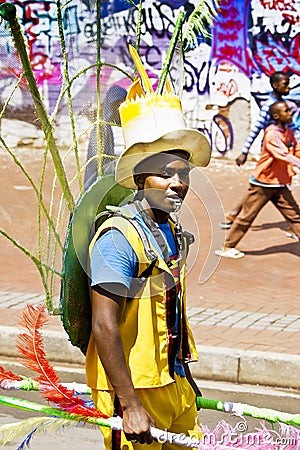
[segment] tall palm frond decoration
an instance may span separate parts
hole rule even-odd
[[[158,94],[162,94],[166,80],[169,74],[170,68],[175,50],[176,46],[180,45],[183,53],[190,47],[196,47],[197,43],[197,36],[200,34],[205,37],[210,37],[209,29],[218,13],[219,4],[219,0],[202,0],[197,5],[186,21],[186,14],[183,8],[180,8],[171,40],[169,46],[167,55],[163,66],[158,84],[157,91]]]
[[[120,72],[130,80],[133,76],[120,66],[104,61],[100,30],[101,0],[82,0],[87,6],[96,6],[98,28],[96,41],[97,47],[97,55],[96,62],[79,69],[71,78],[68,69],[68,56],[66,50],[63,20],[64,8],[73,1],[66,2],[56,1],[56,10],[59,27],[59,36],[64,65],[63,70],[61,88],[51,117],[46,107],[29,58],[28,42],[17,14],[16,6],[11,2],[0,2],[0,20],[5,19],[15,47],[21,61],[23,70],[20,77],[0,112],[0,121],[3,116],[15,90],[24,78],[31,94],[36,112],[45,138],[45,148],[41,157],[43,164],[41,174],[36,181],[1,135],[0,145],[13,160],[33,188],[38,209],[37,220],[37,242],[28,242],[29,248],[23,244],[23,235],[19,239],[0,227],[0,235],[6,238],[35,264],[43,285],[48,312],[59,313],[53,302],[56,286],[64,276],[61,269],[61,256],[65,251],[63,243],[67,214],[72,215],[76,206],[74,195],[81,195],[83,189],[81,179],[86,166],[80,163],[78,149],[81,136],[76,130],[72,101],[72,87],[76,80],[95,67],[97,72],[97,85],[96,89],[97,105],[97,118],[89,128],[83,131],[82,135],[90,131],[90,127],[97,124],[98,158],[100,171],[97,175],[102,175],[101,170],[102,147],[101,142],[101,127],[104,122],[102,115],[100,92],[100,73],[104,67]],[[209,27],[217,13],[218,0],[202,0],[196,3],[193,12],[188,16],[183,7],[179,9],[176,22],[158,84],[157,93],[163,93],[166,80],[170,75],[173,56],[176,50],[179,62],[176,67],[179,87],[183,90],[184,68],[184,51],[197,43],[197,35],[209,36]],[[64,98],[66,101],[71,128],[72,142],[69,149],[63,154],[55,135],[57,114]],[[144,18],[143,0],[125,0],[137,11],[136,36],[136,50],[139,54],[142,22]],[[55,169],[49,203],[44,188],[46,169],[49,154]],[[67,158],[74,158],[76,174],[68,172]]]
[[[205,39],[211,37],[209,29],[217,15],[220,4],[219,0],[201,0],[195,7],[195,8],[188,18],[184,26],[182,39],[183,43],[183,51],[187,50],[187,48],[191,47],[195,47],[197,44],[197,37],[200,33]]]
[[[63,13],[65,8],[72,0],[62,5],[60,0],[56,0],[56,14],[58,23],[60,48],[63,59],[61,88],[51,116],[48,111],[43,99],[30,59],[29,42],[21,23],[16,6],[13,2],[0,2],[0,22],[4,20],[20,61],[20,68],[24,70],[0,112],[0,120],[4,115],[9,102],[16,88],[24,77],[28,89],[31,95],[35,111],[43,132],[45,145],[41,157],[43,164],[41,173],[33,177],[17,155],[9,147],[2,136],[0,136],[0,145],[9,155],[30,184],[36,196],[34,202],[38,209],[36,221],[33,217],[33,224],[37,226],[36,242],[28,242],[24,244],[24,233],[20,236],[20,240],[0,226],[0,235],[7,239],[33,262],[40,276],[45,296],[45,300],[48,312],[54,314],[59,314],[59,310],[55,305],[57,294],[57,290],[64,275],[61,268],[62,255],[65,250],[63,244],[66,232],[67,213],[71,217],[76,207],[74,196],[82,193],[83,189],[81,179],[85,166],[79,162],[78,143],[82,135],[88,132],[89,127],[79,134],[76,130],[72,103],[71,90],[73,84],[80,76],[96,67],[99,80],[97,87],[97,116],[100,128],[103,121],[102,117],[100,99],[100,70],[107,64],[101,57],[100,51],[101,39],[97,35],[97,60],[95,64],[89,64],[80,70],[71,78],[68,69],[68,57],[65,42],[66,31],[63,22]],[[71,127],[72,141],[70,148],[66,151],[61,148],[55,135],[57,114],[64,99],[68,105],[67,112]],[[46,167],[52,166],[52,162],[55,170],[51,187],[49,193],[44,190]],[[74,156],[76,174],[68,171],[66,159],[72,160]],[[112,70],[120,70],[125,77],[132,78],[129,73],[113,64],[109,64]],[[100,0],[94,0],[97,4],[97,12],[100,16]],[[100,18],[97,23],[100,31]],[[51,164],[48,160],[48,152],[51,159]],[[98,147],[102,152],[102,146]]]

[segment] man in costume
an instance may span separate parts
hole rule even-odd
[[[119,413],[123,418],[123,432],[121,438],[109,430],[103,430],[106,448],[139,449],[144,442],[155,450],[173,448],[177,446],[153,441],[150,432],[151,425],[178,433],[188,434],[197,429],[196,395],[200,393],[190,374],[187,363],[198,360],[192,333],[187,320],[185,292],[185,264],[187,252],[187,240],[177,219],[172,220],[170,215],[177,212],[188,191],[190,170],[195,166],[206,166],[210,158],[210,147],[206,138],[198,131],[186,128],[179,99],[170,92],[160,95],[150,92],[144,93],[139,83],[135,82],[120,109],[122,128],[126,148],[118,160],[115,175],[118,184],[137,191],[134,201],[122,207],[110,218],[101,224],[90,246],[90,265],[92,316],[92,331],[86,357],[87,382],[91,389],[96,408],[109,416]]]

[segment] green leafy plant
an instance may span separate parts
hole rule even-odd
[[[197,4],[187,20],[184,26],[183,35],[183,47],[185,52],[189,47],[197,47],[197,38],[200,34],[205,38],[211,37],[210,28],[213,24],[213,22],[217,15],[218,14],[219,2],[218,0],[214,0],[210,1],[202,0]]]
[[[106,62],[102,59],[101,36],[101,0],[96,0],[96,21],[97,25],[96,46],[97,51],[95,63],[80,69],[74,75],[70,76],[63,17],[64,10],[73,0],[62,4],[60,0],[56,0],[56,11],[62,59],[62,81],[60,91],[53,112],[50,116],[44,103],[29,58],[27,40],[22,30],[14,3],[7,2],[0,5],[0,18],[7,21],[14,44],[21,62],[23,71],[15,83],[0,112],[0,120],[4,117],[14,93],[25,79],[30,91],[37,117],[44,135],[45,145],[41,158],[42,166],[37,182],[16,152],[12,151],[4,138],[0,136],[0,144],[13,161],[30,185],[36,198],[37,206],[37,221],[36,250],[30,250],[14,236],[0,227],[0,233],[33,262],[40,276],[45,294],[47,310],[51,313],[58,313],[55,303],[55,286],[64,275],[61,268],[61,262],[64,251],[64,242],[68,221],[76,207],[75,196],[80,196],[83,192],[83,173],[88,162],[80,160],[79,144],[81,137],[93,127],[97,126],[98,173],[101,177],[103,151],[102,153],[101,128],[103,124],[111,124],[102,119],[101,78],[101,71],[105,67],[121,72],[123,76],[133,81],[133,76],[120,67]],[[197,4],[191,15],[187,19],[183,10],[180,9],[158,84],[157,93],[162,93],[169,73],[174,53],[179,46],[182,52],[190,43],[195,43],[197,34],[201,33],[206,37],[208,28],[217,13],[217,3],[213,1],[202,1]],[[96,71],[96,112],[94,120],[89,127],[80,133],[77,132],[73,107],[72,88],[76,81],[90,71]],[[62,100],[67,102],[72,142],[67,150],[60,150],[55,134],[57,118]],[[136,41],[135,50],[139,51],[141,32],[143,5],[142,0],[137,4],[131,0],[127,1],[137,10]],[[49,193],[45,194],[46,175],[49,170],[49,156],[54,168],[52,186],[50,190],[50,199],[45,200]],[[71,158],[74,160],[75,173],[70,174],[66,167],[66,160]]]

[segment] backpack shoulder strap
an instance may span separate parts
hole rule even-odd
[[[126,220],[134,227],[138,234],[143,244],[145,252],[147,258],[151,263],[156,261],[158,257],[154,251],[151,247],[149,240],[143,228],[134,217],[135,217],[135,213],[129,209],[107,206],[107,210],[97,215],[92,226],[91,231],[91,245],[93,246],[97,240],[104,231],[100,226],[108,219],[118,217],[120,217]]]
[[[126,299],[129,301],[136,296],[136,295],[146,282],[147,278],[151,276],[158,257],[154,250],[151,248],[149,240],[143,228],[134,217],[135,216],[134,212],[123,208],[115,208],[107,207],[108,210],[98,215],[95,219],[92,229],[93,236],[91,240],[89,252],[90,254],[95,243],[103,233],[109,229],[114,228],[114,223],[115,219],[119,219],[128,221],[130,225],[134,228],[143,245],[145,254],[148,262],[142,265],[138,276],[132,283],[128,298]],[[105,226],[105,222],[107,222],[107,226]],[[104,228],[100,225],[104,224]],[[143,266],[146,269],[142,270]]]

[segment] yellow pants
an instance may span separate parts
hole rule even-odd
[[[201,433],[198,423],[198,416],[195,399],[195,393],[185,377],[181,377],[175,374],[175,382],[163,387],[143,389],[137,389],[137,393],[143,406],[155,420],[157,428],[180,434],[181,433],[197,438],[201,439]],[[123,432],[121,435],[121,450],[169,450],[182,449],[183,447],[177,445],[153,441],[150,445],[128,442]],[[109,416],[113,415],[114,392],[110,391],[101,391],[93,390],[92,395],[95,406],[98,410]],[[112,450],[112,433],[110,429],[104,427],[100,427],[104,437],[104,442],[106,450]]]

